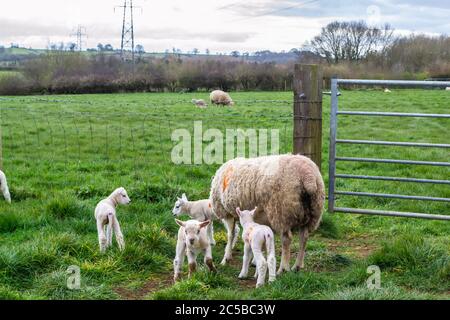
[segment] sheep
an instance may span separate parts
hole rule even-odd
[[[219,90],[214,90],[216,91],[211,92],[210,97],[211,104],[221,105],[232,106],[234,105],[234,103],[229,94],[223,91]]]
[[[7,182],[6,175],[0,169],[0,189],[3,195],[5,200],[9,203],[11,203],[11,198]]]
[[[100,201],[95,208],[95,216],[97,227],[100,250],[102,253],[106,251],[106,248],[112,245],[112,236],[115,232],[117,242],[120,250],[124,250],[125,244],[122,232],[116,214],[116,208],[118,204],[128,205],[131,201],[126,191],[122,186],[112,192],[109,197]],[[106,237],[105,234],[105,226],[106,228]]]
[[[278,274],[289,270],[291,236],[294,229],[299,229],[300,249],[292,271],[298,271],[304,267],[304,259],[306,244],[309,234],[317,229],[321,220],[325,197],[324,183],[318,167],[308,158],[298,155],[276,155],[250,159],[238,158],[227,162],[218,169],[212,181],[210,196],[213,211],[219,218],[234,221],[237,217],[235,210],[236,207],[258,208],[254,216],[257,223],[270,226],[277,233],[281,235],[282,241],[282,255]],[[231,236],[229,232],[224,258],[226,264],[232,257]],[[232,223],[229,230],[233,231]]]
[[[391,93],[392,91],[390,89],[386,88],[384,90],[385,93]]]
[[[450,87],[446,87],[445,91],[446,89],[446,91],[450,91]]]
[[[216,244],[213,233],[213,221],[218,219],[212,210],[211,203],[209,199],[196,201],[189,201],[185,193],[183,193],[181,198],[177,198],[172,212],[175,217],[178,217],[183,214],[186,214],[193,219],[202,222],[208,220],[212,221],[207,228],[207,232],[211,245],[215,246]],[[236,226],[234,236],[233,243],[232,247],[234,248],[238,239],[239,231],[240,233],[239,226]],[[228,227],[228,224],[224,223],[225,227]]]
[[[175,219],[176,223],[180,226],[178,233],[178,236],[176,248],[176,255],[173,262],[174,270],[174,282],[179,280],[182,267],[184,262],[184,257],[187,255],[189,267],[189,279],[196,270],[197,266],[197,259],[198,253],[202,251],[204,254],[204,262],[212,273],[216,271],[212,257],[212,250],[206,231],[206,227],[210,224],[209,220],[201,222],[194,220],[190,220],[185,222]]]
[[[201,109],[206,109],[208,105],[206,103],[203,99],[192,99],[192,103],[197,107]]]
[[[256,263],[256,269],[255,278],[257,278],[256,287],[264,286],[267,268],[269,272],[269,282],[275,281],[276,277],[276,269],[275,246],[274,235],[272,229],[268,226],[255,223],[253,216],[257,208],[251,211],[242,211],[238,207],[236,211],[243,229],[244,251],[243,264],[242,269],[239,275],[239,279],[245,279],[247,276],[251,257],[254,256]],[[266,251],[267,261],[263,256],[262,251],[265,246]]]

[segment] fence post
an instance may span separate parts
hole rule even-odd
[[[322,155],[322,82],[323,76],[321,67],[317,65],[312,65],[296,64],[295,68],[293,85],[294,89],[294,119],[293,142],[294,154],[300,154],[311,158],[321,169]]]

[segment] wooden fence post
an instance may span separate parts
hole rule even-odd
[[[300,154],[311,158],[318,166],[321,170],[322,152],[322,95],[323,75],[321,67],[317,65],[310,65],[296,64],[295,68],[293,85],[294,89],[294,119],[293,142],[294,154]]]

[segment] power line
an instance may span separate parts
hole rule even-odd
[[[76,32],[71,34],[72,37],[76,37],[76,45],[78,50],[81,51],[82,51],[83,44],[86,42],[82,40],[85,37],[87,37],[86,30],[86,28],[80,25],[78,25],[76,31]]]
[[[133,0],[124,0],[124,4],[118,7],[123,9],[123,18],[121,40],[121,55],[122,59],[130,61],[134,63],[135,59],[135,48],[134,25],[134,9],[139,8],[143,9],[141,7],[137,7],[133,5]]]

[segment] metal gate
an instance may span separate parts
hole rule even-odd
[[[450,119],[450,114],[403,113],[387,112],[353,111],[349,111],[339,110],[338,105],[339,93],[338,88],[339,84],[346,85],[363,86],[408,87],[450,87],[450,82],[428,81],[395,81],[373,80],[358,80],[338,79],[334,78],[331,82],[331,109],[330,132],[329,167],[329,182],[328,201],[329,213],[338,212],[345,213],[402,217],[441,220],[450,220],[450,215],[441,215],[421,213],[403,212],[362,209],[358,208],[344,208],[335,206],[336,195],[360,197],[370,197],[394,199],[415,200],[450,202],[450,198],[445,198],[418,196],[408,196],[408,195],[342,191],[336,190],[336,179],[356,179],[378,181],[390,181],[406,183],[436,184],[443,185],[450,185],[450,180],[434,180],[428,179],[362,175],[340,174],[336,174],[336,162],[340,161],[345,162],[375,163],[446,167],[450,167],[450,162],[413,161],[409,160],[372,158],[342,157],[336,156],[336,144],[350,144],[407,147],[432,148],[450,148],[450,144],[442,144],[420,143],[385,141],[355,140],[342,140],[337,138],[338,118],[339,115],[352,116],[385,117],[439,118]],[[448,131],[443,134],[448,135]]]

